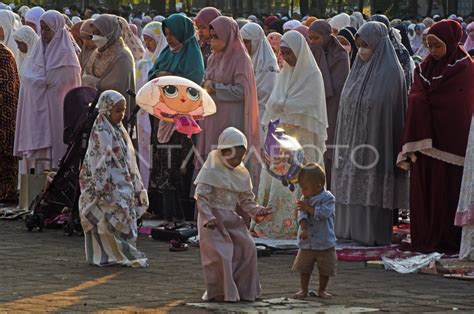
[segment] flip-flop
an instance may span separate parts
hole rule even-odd
[[[188,250],[188,245],[184,243],[183,243],[179,240],[171,240],[169,244],[169,251],[173,252],[177,252],[184,251]]]

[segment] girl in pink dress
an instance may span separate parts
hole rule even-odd
[[[235,210],[237,205],[243,210],[258,221],[270,213],[271,210],[257,205],[252,189],[252,184],[249,172],[242,163],[247,149],[247,140],[244,134],[236,128],[230,127],[223,131],[218,140],[218,146],[216,150],[211,151],[195,182],[197,186],[195,194],[198,211],[198,229],[200,237],[200,252],[206,287],[206,291],[203,296],[203,300],[227,301],[231,302],[244,301],[253,301],[259,297],[261,292],[257,269],[257,257],[255,245],[249,232],[242,218]]]

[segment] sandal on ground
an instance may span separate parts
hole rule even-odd
[[[173,252],[177,252],[184,251],[188,250],[188,246],[187,244],[182,242],[179,240],[171,240],[169,243],[169,251]]]

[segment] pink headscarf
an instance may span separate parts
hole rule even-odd
[[[468,34],[472,31],[474,31],[474,22],[471,22],[467,27],[466,31],[468,36],[464,44],[464,48],[469,52],[470,50],[474,49],[474,40],[472,40],[470,35]]]
[[[304,25],[299,25],[301,26],[298,26],[295,30],[299,32],[301,34],[302,34],[304,38],[305,38],[307,42],[309,41],[308,38],[309,27],[308,27]]]
[[[252,62],[247,52],[240,34],[239,28],[237,22],[231,18],[222,16],[213,20],[210,25],[216,33],[218,38],[226,42],[226,49],[222,52],[213,52],[209,58],[206,73],[206,78],[215,81],[226,84],[238,84],[243,87],[245,96],[245,128],[244,132],[248,139],[250,148],[254,147],[258,152],[260,151],[259,134],[259,128],[260,122],[258,108],[258,102],[255,78]]]
[[[133,24],[129,24],[129,27],[133,34],[137,36],[138,36],[138,29],[137,25]]]
[[[31,57],[34,64],[47,71],[61,67],[68,66],[80,67],[79,61],[77,56],[71,36],[65,26],[65,21],[63,15],[57,11],[51,10],[45,13],[41,16],[41,20],[51,29],[54,35],[51,41],[46,45],[41,39],[33,50]]]
[[[220,11],[217,9],[213,7],[206,7],[202,9],[201,9],[194,19],[195,23],[199,26],[200,25],[205,27],[209,27],[209,26],[213,20],[222,15]]]
[[[282,69],[284,64],[284,60],[281,53],[280,52],[280,47],[282,35],[277,32],[273,32],[269,34],[268,33],[267,38],[274,51],[277,58],[278,64],[280,68],[281,69]]]

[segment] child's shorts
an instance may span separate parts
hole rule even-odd
[[[336,275],[337,258],[335,248],[331,248],[326,250],[315,250],[299,249],[293,265],[293,271],[305,274],[311,274],[313,271],[315,263],[317,263],[319,274],[325,276],[332,277]]]

